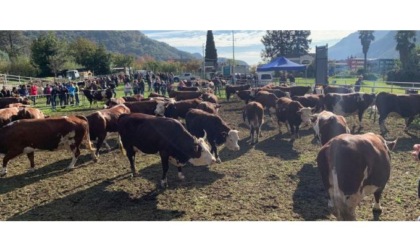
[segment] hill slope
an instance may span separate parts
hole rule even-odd
[[[379,30],[374,32],[375,40],[371,44],[368,53],[368,58],[399,58],[399,54],[397,50],[395,50],[396,44],[395,38],[396,30],[391,31]],[[354,32],[343,39],[328,50],[328,55],[329,59],[333,59],[337,60],[344,59],[351,56],[358,57],[363,57],[362,46],[360,41],[358,32]],[[417,31],[416,36],[418,38],[420,38],[420,31]],[[417,46],[420,42],[418,39]]]
[[[144,56],[148,55],[158,60],[179,59],[193,59],[197,57],[187,52],[181,51],[164,43],[149,38],[139,31],[104,31],[55,31],[56,35],[61,39],[64,39],[70,42],[75,40],[80,37],[88,39],[96,43],[104,45],[109,51],[138,56]],[[34,39],[42,33],[47,31],[25,31],[24,35],[30,39]]]

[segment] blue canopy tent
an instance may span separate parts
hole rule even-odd
[[[296,70],[305,70],[306,66],[304,65],[295,63],[284,57],[278,57],[270,62],[270,63],[263,65],[257,68],[258,73],[259,72],[266,71],[291,70],[289,71]]]

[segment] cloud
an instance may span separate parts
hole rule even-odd
[[[160,30],[158,31],[141,31],[149,37],[149,38],[164,42],[181,50],[193,53],[198,53],[202,54],[204,46],[206,42],[207,31],[191,30]],[[266,34],[266,30],[235,30],[234,33],[235,58],[246,62],[251,65],[257,64],[262,61],[261,56],[261,51],[264,47],[261,41],[262,37]],[[312,43],[310,44],[311,52],[314,52],[316,46],[328,44],[330,47],[354,31],[348,30],[313,30],[309,38],[312,39]],[[233,56],[232,30],[213,30],[213,34],[216,48],[220,57],[232,58]]]

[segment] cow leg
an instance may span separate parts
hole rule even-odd
[[[216,159],[216,162],[219,163],[221,163],[221,160],[218,155],[217,146],[215,142],[212,142],[211,145],[211,152],[213,155],[213,152]]]
[[[30,162],[30,169],[29,167],[28,172],[33,172],[35,171],[34,156],[34,152],[29,152],[31,153],[27,153],[27,156]]]
[[[135,162],[135,152],[133,148],[133,146],[129,146],[131,147],[125,147],[127,158],[129,159],[131,172],[132,172],[132,177],[136,177],[139,175],[136,173]]]
[[[255,128],[256,132],[256,143],[260,142],[259,141],[259,139],[261,132],[260,126],[259,126]]]
[[[389,132],[385,125],[385,122],[386,116],[384,116],[380,115],[379,118],[379,125],[381,133],[381,135],[385,135],[388,131]]]
[[[79,147],[74,146],[70,146],[70,149],[73,154],[72,160],[68,167],[67,166],[66,170],[70,170],[74,168],[78,158],[80,156],[80,152]]]
[[[9,161],[14,158],[22,154],[22,152],[17,150],[13,150],[11,151],[9,150],[6,154],[3,159],[3,167],[1,171],[0,172],[0,177],[2,177],[6,175],[7,173],[7,165],[8,161]]]
[[[160,185],[163,189],[164,188],[168,187],[167,178],[167,174],[169,166],[169,155],[165,152],[160,152],[160,154],[162,166],[163,171]]]
[[[373,206],[372,213],[373,211],[374,220],[379,220],[379,216],[380,216],[382,212],[382,208],[380,204],[380,200],[381,196],[383,190],[379,189],[374,194],[375,202]]]
[[[255,130],[253,126],[251,126],[250,129],[250,136],[251,140],[250,143],[252,146],[254,142],[254,138]],[[258,136],[257,137],[258,139]]]
[[[287,126],[288,124],[291,129],[291,137],[290,142],[294,142],[297,137],[297,130],[294,125],[292,125],[289,121],[287,125],[286,123]]]
[[[363,118],[363,111],[362,111],[358,113],[358,117],[359,123],[358,133],[360,133],[363,128],[362,120]]]
[[[181,166],[177,166],[178,172],[178,177],[180,180],[184,180],[185,178],[184,174],[183,176],[182,167]]]
[[[108,151],[112,150],[111,149],[110,145],[107,143],[106,139],[104,139],[104,143]]]

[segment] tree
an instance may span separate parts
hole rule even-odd
[[[311,42],[311,40],[307,38],[311,35],[310,31],[306,30],[267,30],[267,34],[263,36],[261,41],[265,48],[261,54],[262,58],[266,61],[270,61],[275,58],[280,56],[289,57],[296,57],[307,54],[309,51],[309,45]]]
[[[9,54],[10,59],[11,58],[19,56],[23,51],[26,45],[26,42],[24,38],[23,33],[22,31],[0,31],[0,50],[2,50]]]
[[[131,67],[133,64],[135,57],[131,55],[126,55],[118,53],[112,55],[112,60],[115,66],[120,67]]]
[[[55,71],[64,63],[60,63],[66,56],[64,52],[66,51],[67,47],[66,43],[62,40],[59,40],[53,32],[49,32],[41,34],[41,35],[31,43],[31,59],[34,65],[38,67],[40,71],[40,76],[43,77],[48,76]],[[55,67],[54,71],[51,67]]]
[[[217,53],[217,49],[216,49],[213,35],[212,30],[208,30],[207,33],[206,45],[205,52],[205,62],[211,62],[213,65],[216,70],[217,68],[217,60],[218,56]]]
[[[86,66],[94,72],[94,74],[98,75],[109,74],[110,72],[111,58],[111,54],[107,51],[103,45],[99,45],[94,54],[92,58],[92,65],[88,66]]]
[[[395,36],[396,42],[397,42],[396,49],[397,50],[399,51],[401,64],[402,64],[402,69],[407,71],[412,69],[415,65],[413,67],[413,65],[415,58],[415,51],[416,35],[415,31],[398,31]]]
[[[78,38],[78,39],[74,41],[69,45],[69,49],[70,55],[74,57],[76,63],[77,63],[84,66],[85,67],[90,69],[90,66],[92,66],[93,57],[98,47],[95,43],[87,39],[83,38]]]
[[[373,34],[374,32],[375,31],[363,30],[359,30],[359,39],[361,40],[363,55],[364,53],[364,73],[368,72],[367,71],[367,55],[371,42],[372,40],[373,42],[375,38]]]

